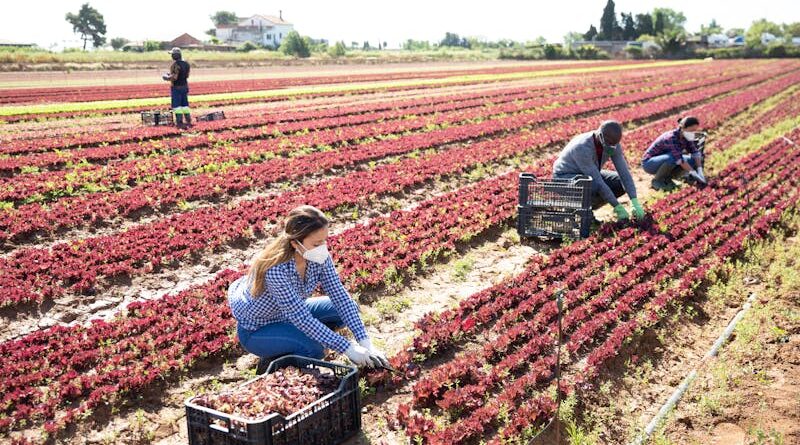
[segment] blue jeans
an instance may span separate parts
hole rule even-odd
[[[238,325],[237,332],[241,344],[245,350],[260,357],[274,357],[287,354],[294,354],[319,359],[324,357],[324,346],[309,337],[289,322],[276,322],[265,325],[254,331],[247,330]],[[305,300],[307,306],[313,316],[334,329],[343,326],[343,322],[330,298],[326,296],[309,298]]]
[[[171,109],[179,109],[184,107],[189,108],[188,97],[188,86],[171,86]]]
[[[680,169],[681,167],[674,163],[673,157],[668,153],[649,158],[649,159],[642,161],[642,167],[648,174],[655,175],[662,165],[667,162],[674,164],[676,168]],[[684,162],[688,162],[694,170],[697,168],[695,160],[691,155],[683,155]]]

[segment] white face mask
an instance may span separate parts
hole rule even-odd
[[[329,256],[326,243],[312,249],[306,249],[301,243],[297,243],[305,250],[302,254],[303,258],[309,261],[319,264],[324,264]]]
[[[689,141],[694,141],[696,138],[696,133],[694,132],[690,132],[684,131],[683,134],[685,138]]]

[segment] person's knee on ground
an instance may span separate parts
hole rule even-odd
[[[620,178],[616,172],[609,170],[601,170],[601,176],[604,182],[611,190],[614,196],[618,198],[625,194],[624,187]],[[593,195],[592,200],[592,206],[593,210],[597,210],[608,202],[600,195],[600,189],[599,185],[593,185],[592,190]]]
[[[666,190],[668,191],[673,189],[677,186],[672,180],[676,168],[682,171],[681,167],[669,162],[663,162],[656,172],[651,182],[651,187],[657,190]]]

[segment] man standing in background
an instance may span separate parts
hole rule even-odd
[[[176,122],[177,127],[183,129],[191,126],[191,118],[188,100],[188,79],[190,71],[190,66],[186,61],[182,60],[182,54],[180,48],[174,47],[170,52],[173,62],[170,68],[170,71],[162,76],[163,80],[171,82],[171,106]]]

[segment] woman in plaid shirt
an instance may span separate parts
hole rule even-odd
[[[258,368],[262,368],[270,359],[287,354],[295,354],[318,359],[324,357],[324,347],[344,354],[358,366],[390,366],[384,354],[372,345],[359,314],[357,306],[341,283],[326,246],[330,222],[321,211],[311,206],[300,206],[289,213],[283,233],[266,247],[254,261],[248,274],[233,282],[228,289],[228,301],[232,312],[237,321],[237,335],[244,349],[262,358]],[[351,342],[332,330],[347,325],[357,342]],[[320,286],[327,296],[311,297],[312,293]]]
[[[671,180],[689,174],[705,183],[702,168],[702,155],[697,144],[700,126],[699,120],[693,116],[687,116],[678,120],[679,126],[675,129],[665,132],[658,137],[645,152],[642,159],[642,167],[648,173],[654,175],[651,185],[655,190],[673,190],[677,185]]]

